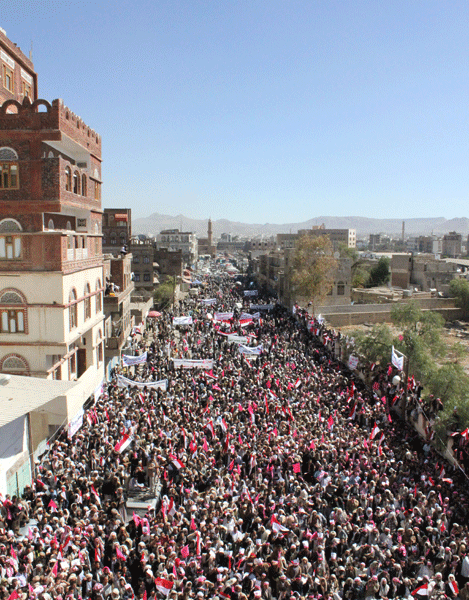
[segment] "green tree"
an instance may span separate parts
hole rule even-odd
[[[370,276],[368,281],[366,287],[375,287],[386,284],[390,279],[390,262],[389,258],[384,256],[379,259],[377,266],[371,268],[370,272]]]
[[[449,289],[451,296],[456,297],[456,303],[463,311],[464,318],[467,318],[469,315],[469,281],[462,279],[453,279],[450,283]]]
[[[352,261],[351,269],[352,287],[359,288],[366,287],[370,277],[370,271],[366,265],[366,261],[362,260],[358,252],[355,248],[350,248],[344,243],[340,243],[339,246],[340,258],[350,258]]]
[[[162,310],[169,308],[173,302],[174,297],[175,285],[174,279],[170,276],[168,276],[167,279],[157,286],[154,291],[153,296],[155,306]]]
[[[355,343],[355,350],[365,363],[375,363],[385,365],[390,362],[391,354],[391,350],[393,343],[393,336],[390,328],[387,324],[381,323],[373,326],[372,330],[367,332],[357,331],[351,334]]]
[[[313,303],[313,309],[321,303],[330,291],[334,281],[334,277],[338,264],[333,254],[333,248],[328,236],[311,236],[306,234],[298,239],[292,261],[291,286],[295,296],[304,298]]]
[[[436,360],[444,355],[445,346],[442,340],[441,333],[444,322],[443,317],[438,313],[430,311],[423,311],[416,302],[395,305],[390,313],[393,324],[401,329],[402,333],[395,338],[394,343],[395,348],[407,356],[410,366],[410,373],[424,383],[433,368]]]
[[[409,374],[419,380],[423,386],[423,400],[432,395],[441,400],[444,408],[439,414],[434,427],[440,442],[444,444],[447,437],[447,430],[460,431],[469,426],[469,378],[460,359],[462,350],[459,344],[451,346],[445,344],[441,335],[444,320],[438,313],[422,310],[416,302],[395,305],[391,311],[392,324],[399,332],[393,336],[390,327],[383,324],[374,326],[370,333],[359,332],[352,334],[355,340],[355,352],[362,356],[367,363],[375,362],[385,366],[391,359],[391,345],[405,355],[409,361]]]

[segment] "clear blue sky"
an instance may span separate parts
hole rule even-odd
[[[4,0],[0,15],[0,25],[27,54],[33,41],[33,60],[39,76],[39,96],[50,100],[59,97],[103,137],[103,205],[132,208],[134,218],[156,212],[198,218],[227,219],[253,223],[290,223],[315,217],[352,215],[387,218],[468,216],[469,179],[469,5],[467,0],[392,0],[387,2],[358,0],[126,0]]]

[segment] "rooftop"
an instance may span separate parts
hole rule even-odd
[[[0,427],[1,427],[30,412],[38,409],[58,397],[63,395],[69,390],[76,385],[76,381],[63,381],[51,380],[24,376],[0,374]]]

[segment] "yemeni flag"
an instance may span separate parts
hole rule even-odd
[[[95,497],[97,502],[101,507],[101,501],[99,496],[93,485],[91,485],[91,491]]]
[[[189,555],[189,546],[187,545],[181,548],[181,554],[183,558],[187,558]]]
[[[332,415],[330,415],[327,422],[329,430],[330,429],[331,429],[334,423],[334,419],[333,419]]]
[[[415,597],[416,595],[423,596],[428,596],[428,583],[424,583],[413,591],[412,590],[411,595]]]
[[[116,557],[121,560],[126,560],[126,557],[122,552],[118,546],[116,546]]]
[[[169,503],[167,510],[167,514],[172,517],[173,517],[176,512],[176,509],[173,497],[171,497]]]
[[[114,450],[118,453],[122,453],[130,444],[132,439],[130,435],[128,434],[124,434],[120,441],[118,441],[114,447]]]
[[[213,439],[215,436],[215,434],[213,425],[213,421],[212,420],[208,422],[206,426],[210,431],[212,435]]]
[[[155,585],[158,591],[162,593],[166,598],[169,594],[173,586],[173,582],[169,580],[160,577],[156,577],[158,578],[155,578]]]
[[[290,530],[282,525],[281,524],[277,519],[275,515],[272,515],[271,520],[271,525],[274,532],[279,533],[285,533],[290,531]]]
[[[459,594],[459,590],[457,584],[455,580],[451,580],[453,581],[448,581],[448,584],[454,595],[456,596]]]
[[[179,470],[180,470],[184,468],[184,463],[183,465],[182,461],[177,458],[174,457],[172,460],[172,464]]]
[[[378,432],[380,431],[378,427],[377,426],[376,422],[375,422],[370,435],[370,441],[374,439]]]
[[[301,473],[301,467],[300,463],[294,463],[293,465],[293,469],[294,473]]]
[[[357,407],[357,403],[356,400],[352,407],[349,414],[348,418],[353,420],[355,416]]]

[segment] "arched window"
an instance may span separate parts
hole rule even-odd
[[[21,259],[22,251],[22,235],[15,235],[16,232],[21,232],[22,230],[21,225],[15,219],[5,219],[0,222],[0,260],[16,260]],[[3,232],[7,235],[2,235]]]
[[[25,333],[26,329],[26,299],[15,290],[5,290],[0,293],[0,331],[3,333]]]
[[[1,221],[0,222],[0,232],[21,232],[22,228],[19,222],[14,219],[10,219],[8,218]]]
[[[98,332],[97,339],[96,351],[97,355],[97,364],[100,364],[103,360],[103,337],[101,328]]]
[[[52,219],[49,219],[48,224],[48,229],[50,230],[54,230],[55,226],[54,228],[54,223]]]
[[[78,195],[80,192],[80,176],[78,172],[76,170],[73,174],[73,193]]]
[[[98,279],[96,283],[96,313],[100,313],[102,310],[102,296],[101,285],[101,281]]]
[[[18,155],[14,149],[6,147],[2,147],[0,150],[0,189],[19,189],[19,174]]]
[[[4,357],[1,364],[1,371],[5,373],[19,374],[23,374],[25,371],[29,373],[29,367],[28,363],[25,358],[19,355],[15,354],[11,354]]]
[[[69,327],[70,331],[77,326],[77,294],[75,289],[72,289],[70,293],[69,300]]]
[[[90,285],[87,283],[85,287],[85,291],[84,310],[84,319],[87,320],[87,319],[91,318],[91,294]]]
[[[117,237],[115,232],[111,232],[110,237],[111,245],[116,245],[117,243]]]
[[[345,286],[344,282],[340,281],[337,284],[337,294],[338,296],[342,296],[345,295]]]
[[[83,173],[81,179],[81,195],[83,196],[87,196],[87,178],[85,173]]]
[[[72,191],[72,176],[70,167],[67,166],[65,169],[65,187],[66,191]]]

